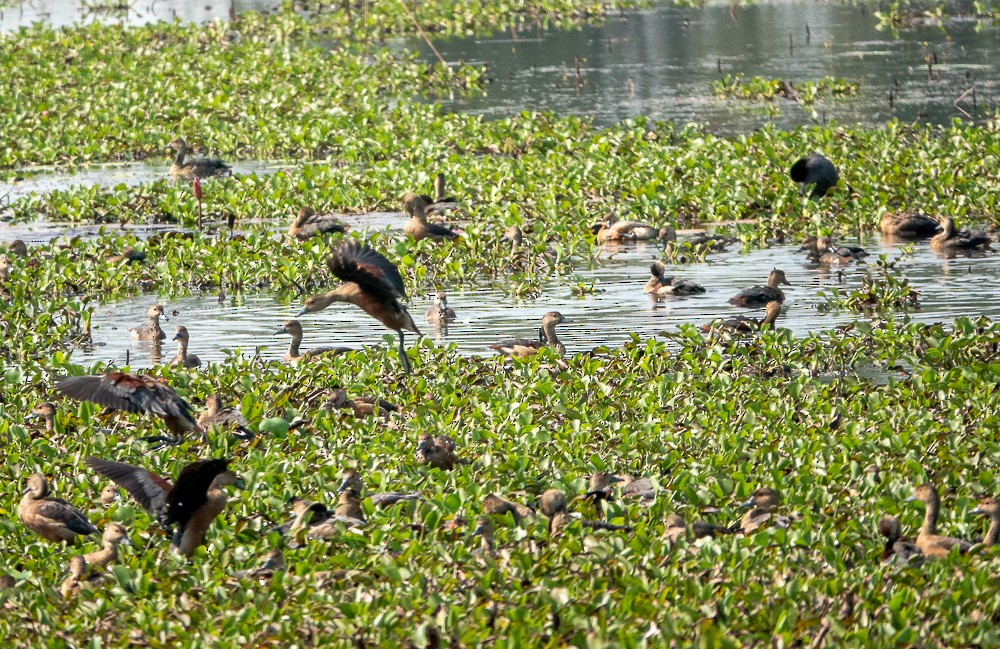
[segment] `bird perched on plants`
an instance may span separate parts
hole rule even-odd
[[[839,173],[836,166],[828,159],[817,152],[796,161],[789,170],[789,175],[793,181],[800,184],[803,194],[809,184],[814,186],[809,197],[814,198],[823,197],[829,189],[837,185],[839,178]]]
[[[78,536],[85,536],[97,533],[99,531],[80,510],[67,501],[57,498],[49,497],[49,488],[47,479],[42,474],[34,473],[28,477],[24,495],[17,509],[18,518],[27,528],[49,541],[73,542]]]

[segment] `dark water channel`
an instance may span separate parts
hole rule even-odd
[[[545,110],[593,117],[600,125],[638,116],[698,123],[717,133],[740,133],[769,123],[786,128],[833,119],[846,124],[878,125],[891,118],[946,123],[956,118],[989,118],[1000,104],[1000,31],[989,23],[954,18],[943,25],[920,23],[897,33],[878,30],[874,3],[806,2],[764,2],[737,8],[733,19],[727,3],[695,8],[662,8],[610,17],[605,24],[568,31],[528,32],[446,40],[435,45],[447,62],[485,63],[492,81],[485,96],[442,101],[447,110],[499,117],[525,110]],[[769,103],[715,98],[711,82],[738,73],[799,83],[833,75],[860,85],[858,96],[842,99],[821,98],[811,107],[782,98]],[[426,44],[416,42],[427,61],[436,60]],[[926,56],[935,61],[929,77]],[[976,89],[974,110],[971,89]]]

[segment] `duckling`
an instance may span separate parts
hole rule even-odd
[[[606,220],[592,227],[598,243],[603,243],[607,241],[644,241],[651,240],[676,241],[676,232],[670,227],[658,228],[636,221],[622,221],[615,215],[610,215]]]
[[[769,274],[766,286],[755,286],[744,290],[730,299],[729,303],[736,306],[751,307],[758,307],[765,306],[769,302],[775,301],[781,304],[785,298],[784,294],[778,286],[783,285],[792,285],[787,280],[783,271],[778,269],[773,269]]]
[[[309,207],[302,207],[288,229],[288,235],[302,241],[322,234],[347,233],[350,227],[339,220],[339,215],[331,213],[318,214]]]
[[[425,317],[428,322],[432,324],[446,324],[455,320],[457,316],[454,310],[447,305],[447,297],[444,291],[438,291],[436,295],[434,305],[425,313]]]
[[[203,441],[207,440],[204,429],[196,423],[190,405],[165,383],[146,375],[138,375],[115,371],[101,375],[67,377],[62,379],[55,385],[55,389],[65,395],[75,399],[93,402],[106,407],[134,413],[144,413],[156,416],[163,420],[172,437],[150,436],[143,438],[147,441],[159,442],[167,444],[179,444],[186,432],[195,432],[202,436]]]
[[[880,223],[880,228],[883,235],[903,239],[914,239],[931,237],[941,229],[937,220],[920,213],[910,212],[885,212],[882,217]]]
[[[98,551],[85,554],[84,558],[88,566],[95,571],[101,571],[108,565],[118,559],[118,545],[122,543],[128,545],[132,545],[126,530],[122,525],[115,523],[111,523],[106,527],[102,537],[102,549]]]
[[[518,503],[513,502],[491,493],[483,498],[482,505],[484,513],[494,515],[502,515],[510,513],[514,520],[518,523],[521,519],[534,517],[535,512],[531,507]]]
[[[169,147],[176,152],[170,172],[172,176],[178,177],[188,180],[225,175],[230,175],[231,167],[218,158],[209,158],[203,157],[187,158],[188,146],[184,138],[177,138],[170,143]]]
[[[558,324],[572,323],[573,321],[565,317],[559,312],[554,311],[544,314],[542,321],[541,336],[537,339],[509,338],[489,346],[490,348],[512,357],[522,358],[532,355],[544,346],[553,346],[559,355],[567,353],[565,347],[558,339],[555,328]]]
[[[291,336],[289,347],[283,358],[284,363],[289,363],[311,359],[326,354],[331,354],[335,355],[348,352],[353,350],[347,347],[323,346],[312,348],[304,352],[300,352],[300,346],[304,336],[302,324],[296,318],[286,322],[282,327],[275,331],[273,335],[287,334]]]
[[[718,330],[741,333],[747,333],[756,331],[767,325],[772,328],[781,312],[781,304],[775,300],[766,304],[764,317],[759,320],[742,316],[726,319],[720,319],[701,326],[701,331],[710,332]]]
[[[116,501],[120,500],[120,489],[114,484],[107,484],[102,490],[100,496],[100,503],[106,508],[111,506]]]
[[[932,484],[925,483],[918,486],[910,500],[921,500],[925,506],[925,515],[923,523],[916,539],[916,545],[928,557],[947,557],[953,547],[957,547],[960,553],[965,554],[972,546],[969,542],[956,538],[937,535],[936,527],[940,504],[940,500],[937,490]]]
[[[94,534],[99,531],[80,510],[65,500],[47,497],[49,492],[48,482],[44,476],[34,472],[28,477],[24,494],[17,509],[18,517],[23,525],[46,540],[70,543],[78,537]]]
[[[833,265],[844,264],[863,259],[868,253],[861,248],[854,246],[846,246],[834,247],[828,237],[823,236],[819,237],[808,237],[799,250],[807,250],[809,261],[825,265]]]
[[[81,585],[87,572],[87,563],[83,556],[77,555],[70,558],[69,569],[69,575],[62,583],[60,587],[60,593],[63,598],[67,600],[71,599],[78,595],[81,589]]]
[[[931,249],[938,252],[948,252],[978,250],[988,251],[992,240],[984,231],[970,231],[966,229],[957,232],[953,219],[945,216],[940,222],[941,232],[933,237],[930,242]]]
[[[422,499],[421,494],[413,492],[409,493],[397,492],[384,492],[366,495],[374,506],[379,508],[388,507],[403,501],[413,501]],[[352,469],[344,470],[342,481],[338,489],[338,493],[348,493],[359,499],[364,497],[364,483],[360,473]]]
[[[20,239],[15,239],[10,241],[7,247],[7,251],[14,256],[23,257],[28,257],[28,249],[26,243]]]
[[[161,341],[166,339],[166,334],[160,327],[159,320],[162,315],[166,319],[163,305],[156,304],[148,308],[147,313],[151,324],[138,326],[129,329],[132,340],[140,340],[144,341],[157,340]]]
[[[332,390],[330,398],[324,403],[323,408],[327,410],[342,409],[350,409],[356,418],[363,418],[374,415],[380,417],[387,417],[390,412],[399,412],[399,407],[385,400],[367,396],[361,396],[354,398],[349,398],[347,392],[339,387]]]
[[[455,453],[455,442],[448,436],[443,435],[433,439],[430,434],[425,432],[420,434],[418,441],[416,458],[418,463],[442,470],[452,470],[456,465],[463,463]]]
[[[979,502],[975,510],[976,513],[985,514],[990,517],[991,522],[985,537],[982,542],[987,547],[995,546],[1000,538],[1000,500],[994,497],[983,497]]]
[[[200,367],[202,363],[196,355],[188,354],[189,334],[186,327],[178,325],[173,340],[178,342],[178,350],[176,355],[168,364],[172,366],[180,366],[190,369]]]
[[[666,267],[661,261],[653,261],[650,267],[651,277],[647,282],[643,292],[652,294],[658,297],[669,295],[687,296],[706,292],[705,288],[698,284],[678,277],[665,277]]]
[[[51,402],[44,402],[35,405],[31,413],[26,416],[27,419],[41,418],[44,422],[45,428],[45,432],[50,435],[55,433],[55,426],[56,408]]]
[[[775,510],[780,506],[780,499],[777,491],[769,487],[762,487],[753,492],[749,500],[745,502],[740,506],[752,508],[741,518],[740,528],[744,535],[751,534],[770,524],[782,528],[787,528],[792,520],[787,516],[777,514]]]
[[[802,193],[805,193],[806,185],[815,185],[809,197],[814,199],[824,196],[830,188],[835,187],[839,180],[839,172],[831,161],[819,153],[815,153],[797,160],[790,169],[789,174],[793,181],[800,184]]]
[[[428,203],[425,197],[412,193],[406,193],[402,199],[404,207],[410,218],[404,228],[404,233],[417,241],[427,238],[437,241],[454,239],[460,237],[458,233],[442,225],[428,223],[426,211]]]
[[[900,521],[894,516],[883,516],[878,523],[878,532],[887,539],[882,554],[882,562],[903,565],[910,563],[921,563],[923,559],[923,553],[920,548],[906,540],[901,538],[902,534]]]

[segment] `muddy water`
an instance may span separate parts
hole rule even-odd
[[[568,31],[530,32],[446,40],[435,45],[447,62],[485,63],[492,81],[484,96],[442,102],[447,109],[499,118],[525,110],[546,110],[592,117],[601,125],[640,115],[704,124],[713,132],[738,133],[770,123],[785,128],[833,119],[848,124],[878,125],[890,118],[948,124],[953,118],[988,118],[1000,103],[1000,66],[996,65],[1000,29],[988,23],[956,19],[943,25],[921,24],[894,34],[878,30],[872,7],[864,3],[778,1],[740,5],[730,17],[729,3],[715,3],[699,8],[663,8],[610,17],[605,24]],[[841,77],[860,85],[859,96],[840,100],[822,99],[811,108],[785,99],[764,103],[714,97],[711,82],[738,73],[799,83],[827,76]],[[413,42],[429,62],[436,59],[425,43]],[[956,101],[974,87],[976,100],[974,110],[971,93]],[[925,56],[934,61],[929,74]]]
[[[786,309],[778,323],[798,336],[855,321],[862,316],[851,312],[820,314],[816,307],[825,301],[817,293],[837,286],[843,291],[859,286],[863,266],[848,267],[842,280],[837,273],[812,266],[791,246],[746,252],[736,251],[714,255],[708,263],[674,268],[676,273],[704,285],[709,292],[699,296],[654,300],[642,292],[656,248],[641,244],[618,249],[609,260],[606,253],[600,268],[579,271],[578,280],[595,285],[596,293],[575,298],[568,287],[577,277],[546,285],[540,298],[521,302],[490,286],[448,290],[449,303],[458,313],[458,321],[438,332],[422,318],[433,296],[416,294],[409,309],[425,335],[439,345],[454,344],[462,355],[491,355],[488,345],[510,334],[535,338],[541,315],[553,309],[576,321],[558,330],[570,353],[589,350],[600,345],[618,346],[630,339],[630,331],[645,340],[684,323],[702,324],[716,318],[750,312],[730,306],[726,301],[744,287],[763,282],[772,266],[782,268],[794,286],[786,287]],[[178,311],[164,327],[170,337],[177,323],[189,327],[192,352],[209,362],[224,359],[226,351],[238,349],[246,356],[259,351],[264,359],[280,359],[289,338],[271,334],[299,310],[300,301],[285,304],[268,295],[246,296],[244,304],[220,303],[215,295],[163,300],[168,312]],[[1000,319],[1000,297],[990,288],[1000,269],[1000,255],[944,260],[931,253],[925,242],[897,266],[921,293],[921,309],[908,316],[919,322],[949,322],[963,315],[983,315]],[[150,344],[131,342],[127,328],[144,322],[146,308],[157,298],[145,297],[101,306],[93,316],[94,350],[73,352],[73,361],[84,364],[101,361],[123,364],[128,350],[134,368],[150,365]],[[385,346],[386,330],[355,307],[337,304],[326,311],[301,318],[306,332],[303,349],[318,345]],[[901,255],[899,246],[868,241],[871,259],[886,251],[893,259]],[[168,341],[163,348],[164,358],[172,357],[176,347]],[[407,335],[408,347],[416,338]]]

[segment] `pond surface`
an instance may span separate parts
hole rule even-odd
[[[455,344],[460,355],[493,355],[488,345],[510,335],[535,338],[542,314],[555,309],[574,321],[558,329],[570,353],[586,351],[600,345],[618,346],[630,340],[630,331],[647,340],[684,323],[701,324],[738,314],[763,315],[728,305],[728,299],[747,286],[763,283],[772,266],[782,268],[794,286],[786,287],[785,311],[778,323],[798,336],[852,322],[864,317],[852,312],[822,314],[815,308],[825,300],[817,294],[837,286],[843,291],[858,287],[864,266],[848,266],[842,284],[837,271],[809,265],[795,246],[714,254],[708,263],[675,267],[675,273],[704,285],[709,292],[699,296],[655,300],[641,291],[648,277],[649,261],[660,253],[653,245],[639,244],[618,248],[609,259],[606,250],[601,266],[544,286],[542,296],[526,302],[505,295],[493,285],[448,290],[449,305],[455,309],[459,319],[444,331],[427,324],[423,315],[431,305],[432,295],[414,295],[409,309],[422,332],[438,345]],[[264,359],[281,359],[289,338],[272,334],[301,308],[301,298],[288,303],[266,295],[246,295],[244,304],[220,303],[216,295],[163,300],[168,314],[177,311],[163,327],[171,338],[176,324],[186,325],[191,335],[191,351],[205,362],[222,360],[227,349],[238,349],[250,356],[259,348]],[[908,316],[919,322],[951,322],[958,316],[983,315],[1000,320],[1000,296],[991,288],[1000,269],[1000,254],[944,260],[933,254],[924,241],[897,266],[921,293],[921,309]],[[85,365],[98,360],[123,364],[128,350],[133,367],[150,366],[150,343],[131,342],[127,328],[146,323],[146,308],[158,300],[153,295],[100,306],[92,318],[94,349],[74,351],[73,361]],[[306,332],[302,350],[322,344],[355,347],[381,345],[388,330],[351,305],[335,305],[325,311],[300,318]],[[868,241],[871,261],[886,251],[892,259],[901,256],[900,245]],[[596,293],[574,298],[569,287],[578,280],[595,284]],[[161,348],[164,360],[175,354],[175,345],[167,340]],[[407,334],[408,347],[417,337]],[[977,296],[973,309],[970,296]]]
[[[604,25],[583,27],[574,31],[531,32],[447,40],[435,44],[447,62],[486,63],[491,81],[485,96],[450,100],[435,99],[448,110],[500,117],[526,110],[545,110],[593,117],[600,125],[638,116],[700,123],[716,133],[740,133],[769,123],[785,128],[832,119],[849,124],[877,125],[891,118],[946,123],[955,118],[989,118],[1000,104],[1000,30],[987,23],[955,19],[942,26],[924,23],[894,34],[876,29],[877,22],[868,6],[833,2],[770,2],[738,7],[731,18],[728,3],[695,8],[663,8],[610,17]],[[715,98],[711,82],[738,73],[786,80],[795,84],[828,76],[840,77],[860,85],[858,96],[841,100],[821,99],[811,108],[786,99],[764,102]],[[428,62],[436,60],[425,43],[414,41]],[[926,57],[936,58],[929,80]],[[973,109],[972,87],[978,104]]]
[[[266,11],[274,9],[281,3],[277,0],[205,0],[198,2],[187,0],[25,0],[0,7],[0,32],[14,31],[41,21],[55,27],[61,27],[84,23],[111,23],[134,26],[161,21],[208,22],[215,19],[230,19],[240,13],[248,11]]]

